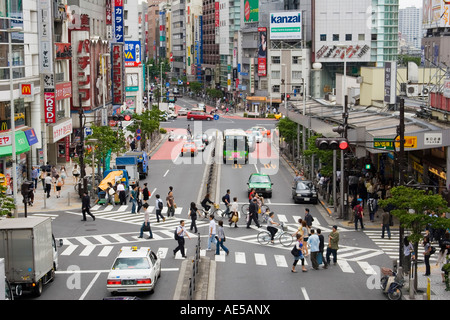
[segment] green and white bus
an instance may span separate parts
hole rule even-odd
[[[238,129],[226,129],[223,134],[223,163],[248,163],[249,154],[248,137],[244,130]]]

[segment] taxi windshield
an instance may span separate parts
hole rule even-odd
[[[119,270],[136,269],[150,269],[150,265],[147,259],[143,258],[127,258],[123,257],[125,258],[117,258],[112,268],[113,269]]]

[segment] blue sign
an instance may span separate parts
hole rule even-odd
[[[215,114],[217,115],[214,115],[214,120],[219,120],[219,115]]]
[[[170,83],[168,81],[166,84],[166,87],[170,87]]]
[[[116,4],[114,8],[114,39],[118,42],[124,42],[124,32],[123,11],[123,6],[118,6],[116,1]]]
[[[93,134],[93,132],[92,128],[88,127],[85,127],[85,136],[88,136]]]
[[[38,139],[35,133],[34,129],[31,129],[24,131],[27,138],[28,142],[30,146],[34,144],[38,143]]]
[[[137,67],[141,65],[141,48],[140,41],[125,41],[124,51],[125,63],[125,67]]]

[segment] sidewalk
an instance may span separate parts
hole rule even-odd
[[[431,275],[427,277],[422,275],[425,273],[425,266],[423,262],[418,264],[418,288],[419,292],[415,293],[412,299],[409,296],[409,284],[407,278],[403,290],[403,300],[423,300],[428,299],[424,296],[427,292],[428,278],[430,281],[430,290],[431,288],[430,300],[450,300],[450,291],[445,291],[445,284],[442,282],[441,271],[439,267],[435,265],[435,262],[430,262],[431,270]],[[350,221],[337,218],[333,216],[334,208],[328,206],[326,202],[319,198],[319,202],[328,214],[324,218],[331,224],[335,224],[343,228],[349,228],[354,229],[354,223]],[[374,222],[370,222],[368,218],[364,219],[364,226],[366,229],[379,230],[381,231],[381,208],[374,217]],[[281,158],[286,164],[288,169],[294,179],[296,170],[292,162],[287,159],[282,154]],[[435,242],[433,245],[436,246]]]

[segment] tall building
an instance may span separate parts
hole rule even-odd
[[[147,38],[148,48],[148,59],[152,59],[156,60],[159,56],[158,48],[160,47],[159,40],[160,42],[160,18],[159,20],[160,4],[164,0],[148,0],[148,14],[147,12],[148,19],[148,34]]]
[[[382,67],[384,66],[384,62],[389,61],[397,61],[398,55],[398,27],[399,23],[398,18],[399,4],[399,0],[372,0],[372,32],[371,55],[371,62],[375,62],[375,66]]]
[[[185,37],[186,31],[186,4],[185,0],[173,0],[171,6],[171,46],[173,58],[172,71],[174,77],[180,78],[186,75],[186,41]]]
[[[202,5],[202,0],[187,0],[186,5],[186,32],[185,36],[186,46],[186,76],[188,81],[203,81],[202,72],[203,48],[202,49],[203,40],[203,34],[202,30],[203,26]]]
[[[203,26],[202,28],[203,32],[203,63],[202,67],[205,71],[205,83],[207,87],[215,87],[216,82],[215,81],[214,71],[219,69],[220,58],[219,53],[219,27],[220,23],[219,6],[219,1],[209,0],[203,0],[203,12],[202,16]]]
[[[421,48],[422,32],[422,12],[421,8],[412,7],[408,7],[403,9],[399,9],[398,21],[399,27],[399,33],[401,33],[402,38],[406,40],[406,44],[415,48]]]

